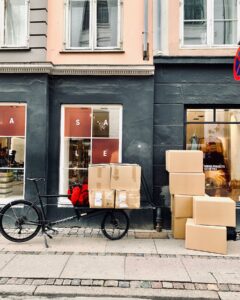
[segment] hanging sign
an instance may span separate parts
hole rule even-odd
[[[119,155],[119,140],[117,139],[93,139],[92,144],[92,162],[93,164],[100,163],[118,163],[119,161],[118,157]]]
[[[65,108],[65,129],[64,136],[67,137],[90,137],[91,135],[91,109],[89,108]]]
[[[234,79],[238,81],[240,81],[240,47],[239,47],[236,54],[234,61],[233,71]]]
[[[25,136],[25,106],[8,106],[2,105],[4,106],[0,106],[0,136],[5,136],[9,137],[14,136],[21,136],[19,137]]]

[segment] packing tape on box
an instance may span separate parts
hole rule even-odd
[[[137,182],[136,181],[136,171],[137,173],[136,167],[133,167],[132,169],[132,173],[133,181]]]
[[[97,184],[96,182],[96,185],[97,189],[101,189],[102,185],[99,181]]]
[[[100,178],[102,177],[102,168],[97,168],[97,177]]]
[[[118,167],[115,167],[113,171],[113,176],[114,180],[118,180],[119,176],[119,172]]]

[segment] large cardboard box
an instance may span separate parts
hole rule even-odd
[[[90,208],[114,208],[115,198],[115,191],[113,190],[89,190],[89,200]]]
[[[111,167],[111,189],[120,190],[134,190],[138,191],[140,190],[141,182],[141,168],[139,165],[135,164],[129,165],[131,164],[112,164]]]
[[[176,173],[180,173],[184,172],[189,173],[199,173],[203,172],[203,152],[199,150],[167,150],[166,153],[166,170],[169,172]]]
[[[89,165],[88,172],[88,186],[89,190],[101,190],[101,189],[105,190],[109,190],[110,188],[111,168],[109,164],[104,164],[100,165],[96,164],[97,165],[92,164],[94,165]]]
[[[204,195],[205,193],[205,174],[203,173],[170,173],[169,176],[169,189],[171,194],[190,195],[190,196],[199,195]]]
[[[232,227],[236,227],[236,205],[235,201],[228,197],[205,197],[207,196],[198,197],[194,196],[193,199],[193,217],[196,224],[203,225],[225,226]]]
[[[123,209],[124,208],[136,209],[140,208],[140,191],[132,191],[128,190],[126,191],[120,190],[122,191],[117,190],[116,193],[115,204],[115,208]]]
[[[223,254],[227,254],[227,234],[226,227],[218,226],[211,226],[199,225],[195,224],[193,219],[188,219],[186,225],[186,234],[185,247],[188,249],[203,251],[216,253]]]
[[[175,218],[192,218],[193,216],[193,196],[185,195],[172,195],[172,212]]]
[[[187,220],[187,218],[175,218],[173,215],[172,217],[172,233],[174,238],[177,239],[185,239],[185,227]]]

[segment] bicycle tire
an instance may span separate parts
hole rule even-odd
[[[125,211],[121,210],[114,210],[116,211],[111,211],[106,213],[102,221],[101,225],[101,229],[104,236],[111,240],[118,240],[122,238],[127,234],[129,227],[129,218]]]
[[[19,243],[28,241],[35,237],[38,233],[42,226],[42,214],[39,208],[34,204],[29,201],[23,200],[16,200],[9,203],[2,208],[0,212],[0,231],[5,238],[13,242]],[[19,236],[22,234],[23,226],[27,226],[23,228],[28,232],[29,231],[29,235],[22,237]],[[12,234],[17,234],[18,238],[11,235]],[[28,230],[32,228],[29,226],[32,226],[34,230]],[[24,211],[25,207],[27,209]]]

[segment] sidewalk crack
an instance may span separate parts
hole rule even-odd
[[[184,263],[183,258],[180,258],[180,260],[189,278],[189,281],[192,282],[191,276],[190,275]]]
[[[156,244],[155,239],[153,239],[154,245],[156,252],[157,255],[158,253],[158,252]]]
[[[1,271],[14,259],[18,254],[16,252],[15,254],[10,260],[5,263],[5,265],[0,268],[0,272]]]
[[[60,271],[60,276],[59,274],[58,278],[61,278],[63,272],[66,267],[67,263],[68,263],[70,258],[72,255],[69,255],[69,256],[64,265],[61,272]]]
[[[123,273],[124,277],[123,275],[125,281],[126,278],[126,274],[125,276],[126,272],[126,260],[127,256],[125,256],[124,259],[124,275]]]

